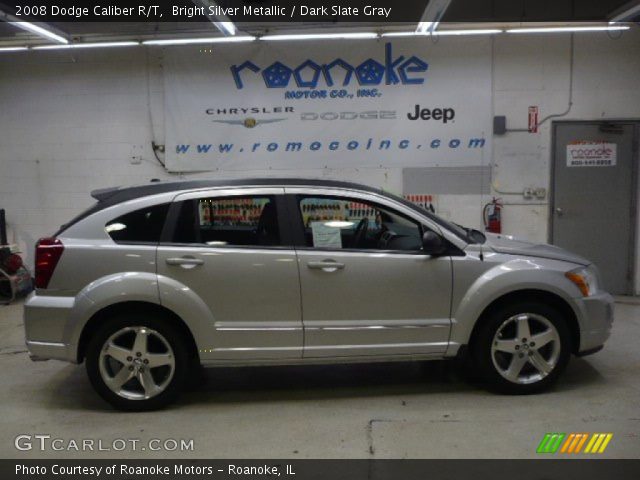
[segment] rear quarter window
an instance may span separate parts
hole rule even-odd
[[[105,226],[105,230],[110,237],[117,243],[158,243],[166,218],[169,207],[169,203],[146,207],[123,215],[109,222]]]

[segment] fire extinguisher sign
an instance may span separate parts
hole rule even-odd
[[[528,110],[528,129],[530,133],[538,133],[538,127],[539,107],[537,106],[530,106]]]

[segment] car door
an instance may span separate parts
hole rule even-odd
[[[305,335],[304,358],[325,357],[421,354],[442,354],[447,348],[450,329],[450,305],[452,285],[451,257],[434,257],[421,253],[422,233],[427,226],[418,221],[409,209],[381,196],[373,198],[365,193],[325,189],[285,188],[288,204],[296,234],[296,246],[301,286],[303,319]]]
[[[202,360],[235,360],[297,358],[302,357],[303,335],[301,319],[299,283],[295,252],[280,219],[284,205],[283,188],[252,188],[219,190],[181,194],[174,199],[157,256],[157,275],[167,277],[202,300],[212,315],[210,330],[204,333],[210,343],[201,352]],[[175,289],[161,288],[160,293],[163,303],[169,300],[167,296],[176,295]]]

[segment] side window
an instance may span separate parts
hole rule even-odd
[[[173,236],[173,243],[188,243],[203,244],[213,246],[280,246],[280,235],[275,200],[272,196],[254,196],[205,198],[181,202],[180,211]]]
[[[140,209],[121,216],[113,220],[106,224],[105,230],[114,241],[118,243],[158,243],[163,226],[168,212],[169,204],[161,204]]]
[[[315,248],[416,251],[422,248],[422,228],[418,223],[386,207],[360,200],[337,197],[311,197],[301,196],[299,200],[299,208],[304,226],[306,246]]]

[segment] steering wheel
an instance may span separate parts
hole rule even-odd
[[[367,232],[368,231],[369,219],[366,217],[361,219],[356,228],[352,245],[353,248],[357,248],[364,239]]]

